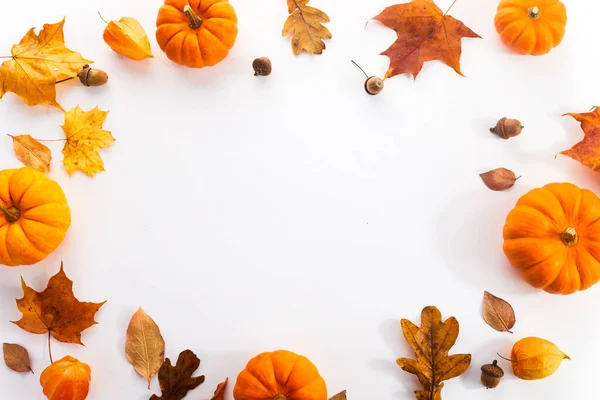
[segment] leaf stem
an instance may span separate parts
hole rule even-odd
[[[452,4],[450,6],[446,11],[444,14],[445,15],[449,14],[448,13],[452,8],[458,0],[454,0]]]
[[[98,14],[101,20],[108,25],[110,23],[106,21],[101,14],[99,10],[98,13]]]
[[[49,356],[51,364],[53,363],[53,360],[51,348],[51,333],[52,332],[48,331],[48,348]]]
[[[67,141],[67,139],[41,139],[33,138],[36,140],[40,142],[56,142]]]
[[[72,80],[73,79],[76,77],[68,77],[70,78],[66,78],[55,82],[57,84]]]
[[[517,362],[514,360],[510,359],[503,356],[498,353],[497,354],[498,356],[503,359],[507,361],[513,362]]]
[[[361,70],[366,77],[369,78],[368,74],[353,60],[351,60],[352,63]]]

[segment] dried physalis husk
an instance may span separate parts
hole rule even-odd
[[[503,191],[511,188],[520,177],[516,177],[513,172],[505,168],[499,168],[480,174],[480,176],[485,184],[488,188],[494,191]]]
[[[519,120],[515,119],[509,119],[503,116],[497,123],[495,127],[490,128],[490,131],[505,140],[519,135],[524,127]]]

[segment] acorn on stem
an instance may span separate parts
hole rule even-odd
[[[365,90],[368,94],[373,95],[378,95],[384,88],[384,82],[381,78],[374,76],[370,76],[355,62],[352,59],[351,62],[363,72],[367,78],[364,85]]]
[[[108,75],[103,70],[97,69],[92,69],[89,65],[85,65],[82,69],[77,75],[77,76],[82,84],[88,87],[93,86],[101,86],[107,83],[108,79]]]
[[[495,359],[492,364],[486,364],[481,367],[482,374],[481,375],[481,382],[486,388],[491,389],[497,387],[501,379],[504,375],[504,372],[501,367],[498,366]]]
[[[498,136],[503,139],[508,139],[519,135],[524,127],[519,120],[515,119],[509,119],[505,117],[500,119],[497,123],[495,127],[490,128],[490,131]]]

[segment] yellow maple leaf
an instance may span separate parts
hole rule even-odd
[[[310,54],[321,54],[326,47],[325,43],[322,39],[331,39],[332,35],[328,29],[321,24],[330,21],[328,15],[319,9],[306,5],[311,0],[287,0],[289,16],[284,25],[282,36],[292,35],[292,48],[295,55],[299,55],[303,50]]]
[[[24,100],[26,104],[32,106],[42,104],[54,106],[64,111],[62,107],[56,102],[56,81],[75,77],[84,65],[92,63],[92,61],[84,59],[80,54],[65,47],[63,29],[65,19],[55,24],[45,24],[39,34],[35,35],[35,28],[30,29],[19,44],[12,46],[10,59],[0,66],[0,99],[8,92],[13,92]]]
[[[78,106],[65,113],[65,122],[62,128],[66,137],[66,142],[63,152],[64,157],[63,162],[68,173],[72,175],[78,168],[91,177],[96,173],[104,171],[104,163],[97,150],[109,148],[115,140],[110,131],[103,130],[102,126],[109,111],[102,111],[98,107],[86,112],[82,110],[80,106]]]

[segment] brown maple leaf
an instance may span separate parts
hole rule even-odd
[[[388,7],[374,19],[396,31],[398,38],[388,49],[381,54],[390,57],[390,66],[385,75],[385,79],[404,73],[410,73],[416,78],[426,61],[437,60],[444,62],[455,70],[458,74],[463,75],[460,68],[461,44],[461,38],[481,38],[460,21],[448,15],[442,12],[432,0],[413,0],[409,3],[401,4]]]
[[[459,325],[456,319],[452,316],[442,323],[440,310],[433,306],[429,306],[423,309],[421,316],[421,327],[416,326],[408,320],[402,318],[401,325],[405,339],[415,352],[416,360],[405,358],[397,358],[398,365],[405,371],[417,376],[424,390],[415,390],[416,400],[441,400],[441,390],[443,386],[443,381],[456,377],[464,373],[471,363],[471,354],[447,355],[457,338],[459,331]]]
[[[26,104],[32,106],[42,104],[50,105],[63,110],[56,100],[56,82],[64,79],[75,77],[84,65],[92,63],[92,61],[84,59],[80,54],[65,47],[63,29],[65,21],[64,18],[61,22],[53,24],[46,24],[37,36],[34,28],[28,31],[19,44],[12,46],[11,54],[10,60],[3,63],[0,67],[0,100],[6,92],[13,92],[24,100]]]
[[[299,55],[303,50],[310,54],[321,54],[326,47],[326,45],[323,39],[331,39],[333,34],[322,24],[330,21],[327,14],[318,9],[307,5],[310,0],[287,0],[289,16],[286,21],[282,32],[282,36],[287,36],[292,35],[292,48],[295,55]]]
[[[578,114],[576,113],[570,113],[564,114],[572,117],[581,123],[581,127],[585,135],[583,140],[576,144],[570,149],[559,153],[570,157],[578,161],[582,164],[600,173],[600,111],[598,107],[594,107],[590,112]]]
[[[100,303],[80,302],[75,297],[72,290],[73,282],[65,275],[62,262],[60,271],[50,279],[45,290],[41,292],[37,292],[26,285],[25,281],[21,279],[24,297],[16,300],[18,309],[23,315],[21,319],[13,322],[25,331],[36,334],[42,334],[49,333],[60,342],[81,344],[81,332],[97,323],[94,319],[95,314],[105,302]]]
[[[184,398],[190,390],[194,389],[204,382],[205,376],[191,377],[200,364],[200,359],[190,350],[183,350],[179,356],[176,365],[172,366],[169,358],[165,359],[158,373],[159,382],[162,392],[162,396],[152,395],[151,400],[180,400]]]

